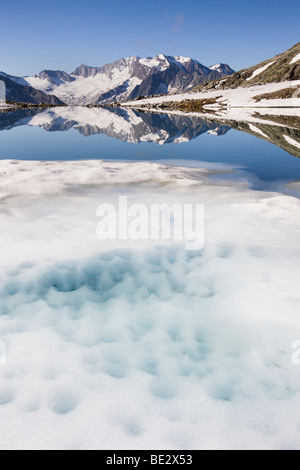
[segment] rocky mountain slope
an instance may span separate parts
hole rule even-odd
[[[6,93],[6,100],[17,102],[36,104],[40,104],[42,103],[52,105],[60,105],[64,104],[61,100],[54,95],[50,95],[40,90],[33,88],[29,83],[23,82],[17,77],[10,76],[0,71],[0,80],[5,83]]]
[[[142,95],[165,94],[189,90],[200,83],[205,83],[228,75],[234,72],[227,64],[219,64],[209,67],[204,66],[197,61],[187,57],[171,57],[160,54],[153,58],[149,57],[144,59],[136,56],[122,59],[102,67],[91,67],[83,65],[77,68],[70,75],[62,71],[45,70],[32,77],[18,77],[6,76],[11,80],[22,87],[26,86],[36,90],[45,95],[51,95],[69,105],[90,105],[107,104],[117,101],[124,101],[136,98]]]
[[[234,72],[227,64],[220,64],[210,67],[206,67],[196,61],[189,58],[179,57],[175,58],[159,55],[154,61],[158,59],[163,65],[158,68],[154,65],[154,70],[133,90],[128,99],[133,99],[142,96],[156,95],[162,93],[166,94],[182,92],[193,88],[193,84],[197,82],[202,84],[207,83],[218,78],[226,76]],[[148,60],[150,64],[152,59]]]
[[[222,90],[240,87],[249,87],[249,86],[288,81],[300,80],[300,42],[288,50],[272,58],[253,66],[234,73],[234,74],[227,78],[220,80],[214,81],[208,84],[196,86],[193,91],[205,91],[217,89]]]
[[[250,68],[237,72],[230,76],[203,85],[199,85],[188,92],[130,101],[122,105],[144,109],[171,110],[193,112],[202,112],[206,109],[219,108],[237,108],[300,107],[300,42],[287,51]]]

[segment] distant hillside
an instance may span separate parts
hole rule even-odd
[[[52,105],[63,105],[64,103],[54,95],[51,96],[41,91],[34,88],[28,84],[17,83],[16,78],[8,75],[0,71],[0,80],[5,83],[6,91],[6,100],[20,103],[43,104],[41,103]]]
[[[249,68],[239,71],[228,77],[202,85],[201,84],[193,88],[192,92],[214,90],[223,90],[241,87],[248,87],[256,85],[281,82],[286,81],[300,80],[300,42],[290,49],[274,57]]]
[[[18,103],[22,103],[41,104],[41,103],[55,105],[62,105],[64,104],[60,99],[53,95],[51,96],[39,90],[37,90],[28,84],[17,83],[16,78],[9,75],[3,72],[0,72],[0,79],[5,83],[6,91],[6,100],[10,101],[14,101]]]

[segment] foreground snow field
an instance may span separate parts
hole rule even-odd
[[[250,191],[246,184],[211,179],[207,170],[171,167],[146,163],[127,164],[98,162],[52,163],[0,161],[1,284],[1,322],[0,339],[6,347],[6,364],[0,365],[0,449],[140,449],[208,449],[212,448],[299,449],[300,428],[299,393],[300,366],[293,362],[293,343],[299,339],[300,200],[279,194]],[[202,251],[188,252],[181,243],[134,242],[120,241],[102,243],[96,237],[96,208],[102,202],[110,202],[120,194],[126,194],[131,202],[191,202],[205,204],[205,245]]]

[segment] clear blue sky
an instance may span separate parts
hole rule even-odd
[[[52,0],[15,0],[7,3],[2,0],[0,7],[1,27],[1,53],[0,70],[17,75],[31,75],[39,72],[43,69],[62,69],[69,73],[82,63],[89,65],[98,66],[132,55],[153,56],[159,53],[190,56],[206,65],[222,62],[227,63],[236,70],[255,64],[285,50],[300,41],[300,0],[272,1],[268,0],[232,1],[172,0],[152,1],[134,0],[130,1]]]

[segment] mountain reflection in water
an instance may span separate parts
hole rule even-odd
[[[257,109],[235,112],[236,118],[230,118],[225,109],[219,115],[215,113],[205,114],[166,114],[140,111],[128,108],[119,108],[56,107],[44,109],[24,109],[0,113],[0,147],[0,159],[59,161],[86,160],[90,159],[132,161],[159,161],[176,165],[221,168],[236,170],[232,177],[246,179],[252,188],[258,189],[277,190],[285,191],[285,184],[300,181],[300,118],[295,110]]]
[[[59,108],[51,108],[44,110],[37,109],[19,110],[4,114],[0,114],[0,130],[26,125],[31,126],[38,126],[50,132],[59,131],[67,131],[73,128],[85,136],[89,136],[97,134],[102,134],[119,139],[125,142],[135,143],[146,142],[154,142],[160,145],[168,143],[176,143],[187,142],[207,132],[216,135],[223,135],[230,130],[229,126],[207,121],[202,118],[179,115],[171,115],[148,113],[141,113],[135,110],[119,108],[106,108],[63,107]]]

